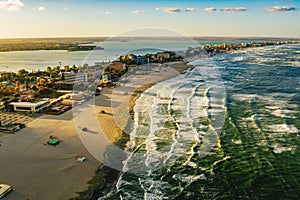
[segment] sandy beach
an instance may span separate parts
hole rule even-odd
[[[7,195],[6,199],[18,200],[31,199],[67,199],[76,196],[75,192],[87,188],[87,183],[97,168],[99,164],[85,149],[81,143],[75,130],[72,118],[72,113],[70,111],[59,116],[51,116],[45,115],[29,123],[26,128],[14,134],[6,134],[1,137],[0,158],[0,179],[2,183],[6,183],[12,185],[14,190],[11,194]],[[63,142],[56,146],[44,145],[49,139],[50,134],[56,137]],[[83,155],[88,159],[84,162],[79,162],[74,159],[78,155]]]
[[[189,67],[183,62],[169,64],[169,66],[156,65],[151,69],[145,65],[140,69],[144,72],[136,71],[132,74],[124,78],[123,83],[118,84],[115,89],[110,89],[106,88],[102,91],[101,95],[59,116],[43,115],[35,120],[28,123],[26,128],[14,134],[0,134],[0,179],[1,183],[11,184],[15,190],[7,196],[7,199],[18,200],[29,199],[33,200],[38,199],[50,200],[59,199],[72,199],[77,196],[76,192],[86,191],[90,185],[88,183],[93,177],[101,162],[105,164],[105,156],[106,148],[122,138],[122,133],[130,121],[130,111],[134,105],[134,101],[138,98],[140,93],[152,85],[161,81],[175,76],[181,73]],[[48,141],[51,134],[63,142],[55,147],[44,144]],[[74,158],[79,155],[85,156],[88,159],[84,162],[79,162]],[[82,127],[88,127],[88,132],[81,131]]]
[[[105,185],[101,187],[105,189],[109,188],[109,185],[113,183],[113,179],[122,168],[122,160],[124,160],[124,151],[119,147],[125,144],[133,124],[132,117],[132,111],[136,100],[140,95],[144,91],[153,85],[165,80],[176,76],[182,73],[190,67],[192,67],[183,62],[175,62],[173,63],[169,63],[168,66],[154,65],[152,69],[146,66],[142,66],[136,70],[133,74],[129,73],[129,76],[122,77],[117,87],[114,90],[105,88],[99,97],[95,101],[95,112],[91,109],[81,113],[91,113],[88,115],[83,114],[82,121],[86,118],[90,119],[81,126],[90,127],[89,129],[98,133],[98,134],[81,135],[81,138],[84,144],[89,144],[85,147],[96,157],[108,166],[104,171],[100,171],[94,176],[93,180],[96,180],[105,173],[106,181]],[[95,127],[93,121],[93,115],[97,115],[98,127]],[[108,148],[111,153],[107,156],[98,154],[98,152],[106,152]],[[93,196],[94,198],[102,192],[95,187],[94,187],[98,194]],[[101,146],[98,145],[101,140]],[[139,70],[143,71],[142,75]],[[84,108],[87,109],[89,105]]]

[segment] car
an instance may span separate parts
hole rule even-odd
[[[0,184],[0,199],[5,196],[5,195],[11,191],[12,191],[12,187],[9,185],[4,184]]]

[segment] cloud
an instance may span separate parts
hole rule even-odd
[[[131,12],[134,14],[143,14],[145,12],[142,10],[135,10]]]
[[[182,11],[178,8],[168,7],[169,8],[158,7],[160,8],[155,8],[156,11],[161,11],[169,13],[175,13],[180,12]]]
[[[278,12],[291,11],[295,11],[296,9],[295,7],[283,6],[275,6],[273,7],[265,8],[265,11],[270,12]]]
[[[39,11],[45,11],[47,9],[45,7],[41,6],[40,6],[36,9]]]
[[[69,8],[65,8],[62,10],[66,11],[69,11]]]
[[[248,8],[241,7],[237,7],[235,8],[224,8],[220,9],[220,11],[227,12],[243,12],[248,10]]]
[[[212,7],[208,8],[205,8],[204,11],[209,12],[216,12],[218,10],[216,8]]]
[[[189,12],[196,12],[198,10],[195,8],[186,8],[186,10],[184,11]]]
[[[24,6],[24,4],[19,0],[6,0],[4,1],[0,1],[0,9],[5,9],[9,11],[16,11],[20,9],[20,8]]]
[[[107,15],[111,15],[111,11],[105,11],[106,16]]]

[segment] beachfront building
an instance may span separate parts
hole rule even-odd
[[[163,61],[169,61],[173,58],[174,58],[176,54],[174,52],[168,51],[164,51],[166,52],[160,52],[156,54],[158,60]]]
[[[144,64],[149,63],[149,58],[140,56],[138,56],[134,58],[134,62],[138,65],[140,65]]]
[[[116,71],[120,72],[126,69],[126,65],[123,63],[118,62],[114,62],[112,63],[111,63],[107,66],[111,69],[115,69]]]
[[[13,102],[9,104],[13,109],[13,111],[20,112],[38,112],[48,107],[49,107],[50,103],[49,99],[43,99],[42,101],[34,103],[30,102]]]

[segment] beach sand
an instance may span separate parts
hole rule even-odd
[[[14,190],[11,194],[7,195],[6,199],[20,200],[29,199],[67,199],[76,196],[75,191],[81,190],[87,188],[87,183],[97,168],[99,164],[86,150],[81,143],[75,130],[72,120],[72,113],[70,111],[59,116],[51,116],[45,115],[27,124],[27,127],[14,134],[6,134],[1,137],[2,144],[0,148],[0,179],[2,183],[6,183],[13,186]],[[51,134],[63,142],[56,146],[44,145],[48,141]],[[88,159],[84,162],[79,162],[74,159],[79,155],[83,155]]]
[[[133,109],[136,100],[143,92],[153,85],[178,75],[182,73],[186,70],[192,67],[183,62],[175,62],[173,63],[169,63],[168,66],[155,65],[154,68],[141,75],[139,71],[126,77],[121,78],[121,83],[114,89],[105,88],[99,97],[96,98],[95,107],[99,124],[103,132],[109,141],[119,146],[123,146],[126,142],[132,125]],[[94,192],[93,199],[98,199],[95,197],[101,196],[102,191],[108,189],[117,177],[118,173],[118,170],[105,167],[104,169],[100,169],[95,175],[92,181],[95,185],[91,185],[90,190],[85,192],[79,197],[76,199],[85,199],[88,192],[91,193],[91,188],[94,188]],[[105,177],[105,185],[100,185],[94,180],[99,180],[99,177]]]
[[[164,65],[158,64],[153,64],[153,67],[151,68],[147,65],[137,67],[134,74],[130,74],[127,78],[127,76],[122,77],[121,80],[122,84],[118,84],[116,88],[112,90],[105,88],[104,91],[95,103],[96,107],[96,113],[99,113],[98,117],[99,123],[104,133],[108,139],[112,142],[117,142],[122,136],[122,132],[124,132],[125,127],[128,126],[128,120],[131,114],[130,113],[133,109],[136,100],[140,95],[144,91],[155,84],[168,79],[176,76],[182,73],[190,67],[192,67],[183,62],[172,62]],[[101,113],[102,110],[106,113]],[[106,101],[108,99],[111,101]]]

